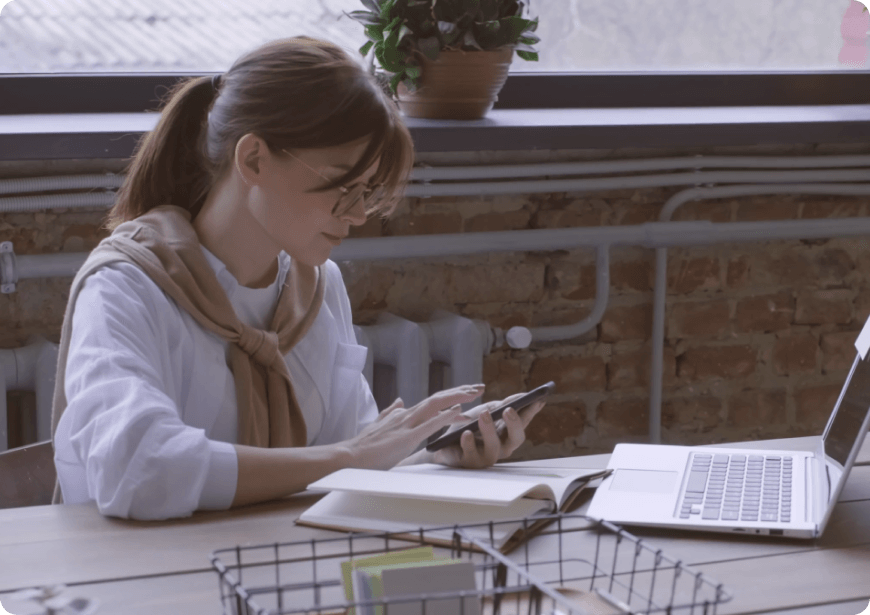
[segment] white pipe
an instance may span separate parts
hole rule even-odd
[[[430,184],[410,184],[403,194],[409,197],[444,196],[477,196],[507,194],[526,194],[546,192],[572,192],[694,185],[718,183],[785,183],[801,181],[870,181],[870,171],[860,170],[825,170],[821,171],[770,171],[752,172],[710,171],[629,177],[612,177],[589,179],[543,180],[476,183]]]
[[[386,406],[393,402],[396,396],[402,399],[405,407],[411,407],[429,396],[428,386],[430,355],[427,338],[421,327],[416,323],[383,311],[379,316],[376,324],[367,328],[374,362],[395,368],[395,382],[380,381],[375,383],[373,392],[380,406]],[[395,385],[395,396],[392,392]]]
[[[27,212],[34,212],[48,209],[67,208],[109,208],[115,203],[115,192],[96,192],[92,193],[58,194],[54,195],[6,197],[0,199],[0,213]]]
[[[37,441],[51,440],[51,411],[56,374],[58,350],[58,345],[48,341],[41,336],[35,335],[29,338],[27,346],[14,349],[0,349],[0,381],[3,395],[0,404],[0,451],[8,450],[6,392],[16,390],[31,390],[35,391],[37,408],[36,421]]]
[[[414,197],[552,192],[570,192],[731,182],[752,183],[788,182],[793,180],[810,181],[868,181],[870,172],[842,170],[814,172],[713,172],[697,170],[706,167],[785,167],[789,168],[861,166],[870,165],[870,156],[756,157],[744,156],[726,157],[697,155],[693,157],[682,157],[641,160],[547,163],[523,165],[490,165],[434,168],[414,167],[408,180],[424,182],[407,186],[405,196]],[[0,194],[66,188],[64,182],[69,182],[68,188],[99,187],[105,189],[104,193],[57,195],[0,199],[0,213],[43,210],[57,208],[76,208],[111,207],[116,196],[109,188],[121,186],[123,175],[105,175],[62,176],[55,178],[21,178],[0,180]],[[631,177],[613,177],[590,179],[519,181],[483,183],[430,184],[432,180],[462,179],[466,178],[485,179],[508,177],[619,173],[687,168],[693,168],[695,172]]]
[[[411,181],[451,180],[456,179],[482,179],[568,175],[617,173],[645,171],[670,170],[684,168],[747,167],[760,168],[840,168],[862,166],[870,166],[870,155],[794,156],[767,157],[763,156],[707,156],[698,154],[693,157],[679,157],[581,162],[553,162],[529,164],[516,164],[448,166],[430,167],[425,165],[413,168]]]
[[[436,309],[428,322],[418,323],[426,334],[431,358],[449,366],[442,387],[446,389],[466,384],[476,384],[483,381],[483,357],[489,353],[480,330],[474,320],[457,315],[442,309]],[[462,404],[462,410],[466,411],[479,404],[479,400]]]

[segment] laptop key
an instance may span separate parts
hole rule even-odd
[[[707,478],[707,472],[699,472],[694,470],[690,472],[688,483],[686,489],[687,492],[694,492],[703,493],[705,489]]]
[[[705,508],[702,515],[702,519],[707,520],[719,520],[719,512],[718,508]]]
[[[738,520],[739,516],[737,511],[726,511],[728,510],[722,512],[721,520]]]
[[[777,514],[775,513],[766,513],[762,512],[761,516],[761,520],[764,521],[777,521]]]

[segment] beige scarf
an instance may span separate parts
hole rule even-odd
[[[122,261],[138,264],[159,287],[204,328],[231,343],[231,368],[234,376],[238,409],[238,444],[264,447],[301,447],[307,444],[306,425],[294,393],[288,369],[283,357],[310,329],[322,305],[325,281],[325,265],[314,267],[292,261],[280,294],[276,311],[269,330],[258,330],[240,322],[224,290],[202,251],[188,211],[174,205],[161,205],[133,220],[122,223],[93,250],[73,280],[62,327],[52,411],[51,433],[53,444],[58,423],[67,404],[64,385],[74,308],[78,294],[87,276],[108,263]],[[52,503],[63,503],[60,488],[56,481]]]

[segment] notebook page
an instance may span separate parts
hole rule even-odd
[[[480,470],[472,470],[448,467],[438,464],[418,464],[393,468],[390,472],[398,472],[418,474],[435,474],[446,477],[467,478],[477,478],[488,481],[525,482],[535,486],[542,484],[548,486],[549,490],[538,488],[526,493],[525,498],[552,499],[560,508],[566,497],[573,491],[575,482],[584,482],[587,477],[600,473],[600,469],[577,469],[553,467],[507,467],[493,466]]]
[[[384,471],[347,468],[333,473],[309,485],[307,489],[314,490],[343,491],[393,497],[506,506],[524,496],[554,500],[553,489],[541,481],[525,476],[513,480],[509,477],[500,475],[498,481],[489,475],[462,470],[450,473],[443,473],[439,471]],[[445,467],[432,464],[433,469]]]

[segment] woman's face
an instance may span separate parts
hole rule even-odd
[[[324,192],[307,192],[328,183],[317,171],[330,180],[338,178],[360,159],[368,143],[368,137],[345,145],[323,149],[289,150],[293,156],[280,152],[272,154],[260,139],[258,163],[261,167],[247,199],[249,212],[280,250],[287,252],[293,259],[314,266],[322,264],[329,258],[331,251],[338,243],[326,235],[341,238],[347,237],[351,225],[360,226],[366,222],[365,206],[361,198],[350,210],[337,217],[331,214],[342,193],[339,188]],[[345,187],[350,190],[359,182],[367,184],[377,170],[377,160],[364,174]]]

